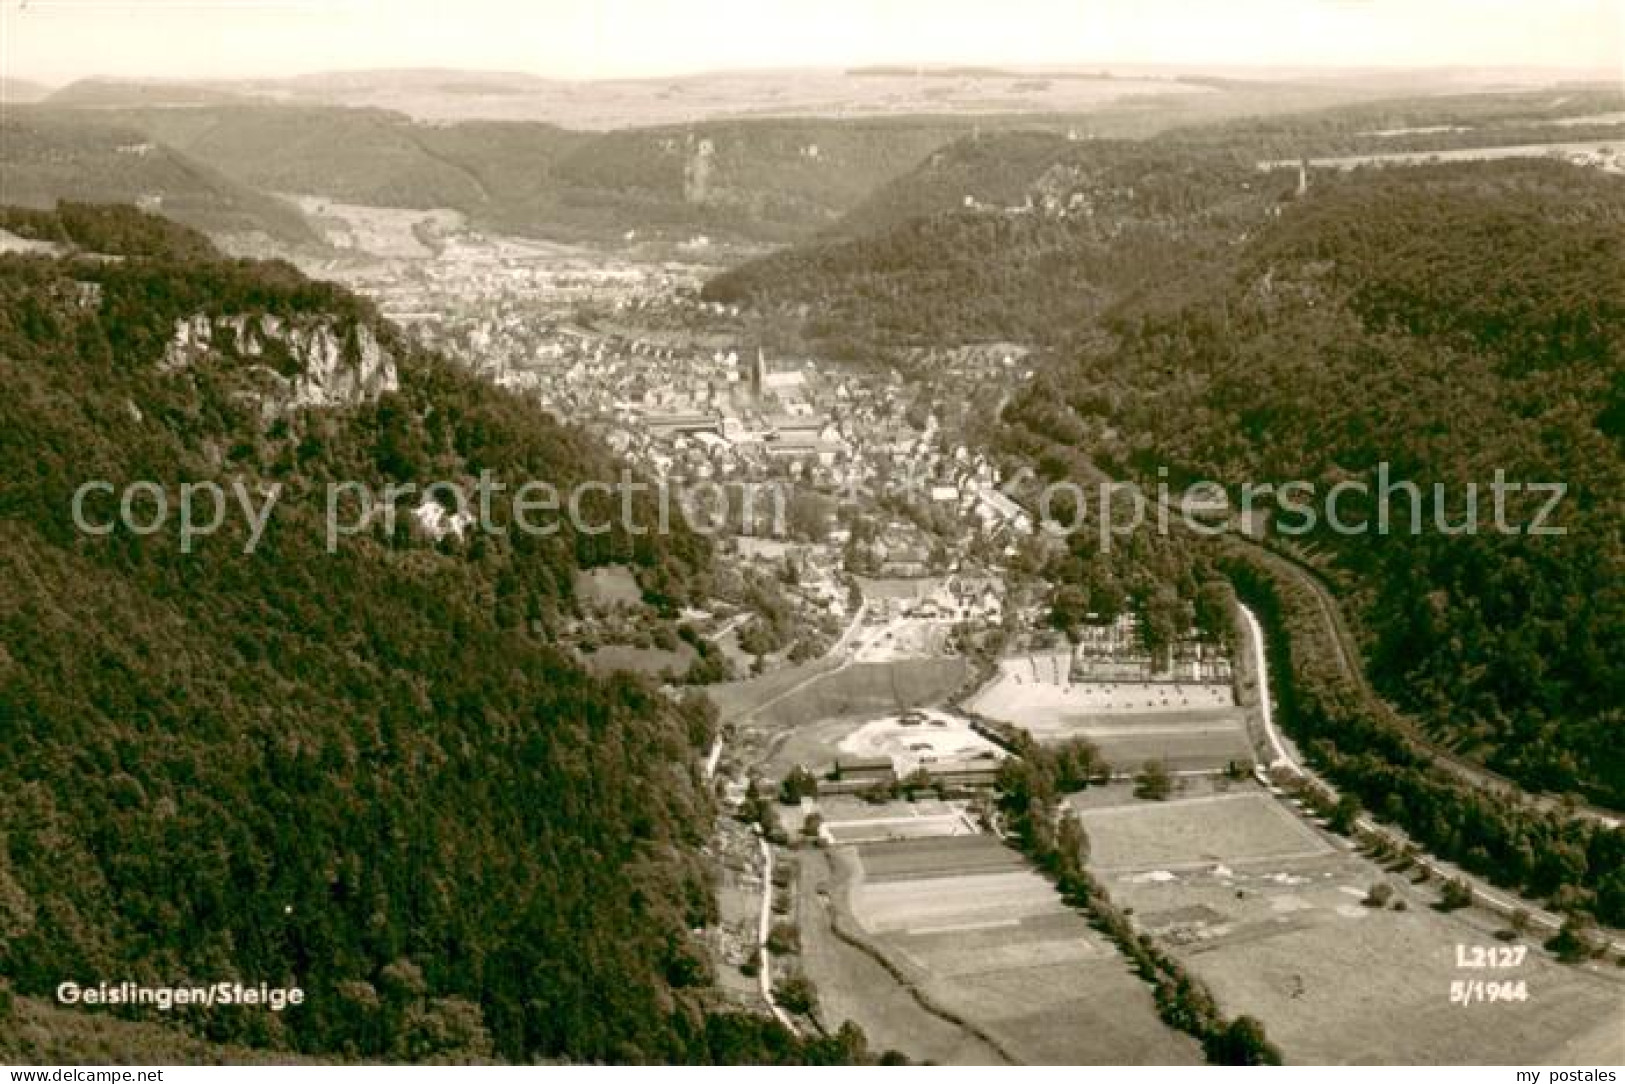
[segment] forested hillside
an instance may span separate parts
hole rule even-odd
[[[1012,417],[1091,450],[1118,473],[1150,476],[1157,466],[1228,482],[1308,480],[1322,493],[1341,479],[1375,483],[1378,465],[1422,488],[1425,520],[1413,534],[1408,495],[1394,498],[1394,530],[1342,537],[1324,527],[1298,541],[1325,551],[1365,634],[1369,670],[1386,697],[1418,715],[1447,743],[1538,790],[1574,790],[1615,806],[1625,803],[1620,704],[1625,697],[1625,515],[1620,502],[1625,473],[1625,180],[1534,160],[1318,177],[1315,189],[1252,242],[1198,299],[1171,307],[1150,295],[1119,307],[1108,322],[1118,346],[1089,352],[1033,393]],[[1509,537],[1494,528],[1491,485],[1498,469],[1512,482],[1564,482],[1570,491],[1553,523],[1567,530],[1563,537]],[[1432,512],[1434,484],[1446,485],[1448,524],[1463,524],[1470,481],[1480,486],[1480,528],[1473,534],[1442,533]],[[1507,520],[1527,525],[1545,498],[1527,492],[1509,500]],[[1345,520],[1359,521],[1361,502],[1350,500]]]
[[[212,234],[259,232],[288,244],[314,243],[317,237],[295,207],[253,188],[167,146],[157,144],[140,131],[92,114],[65,116],[52,111],[12,105],[0,122],[0,139],[6,149],[0,159],[0,190],[8,203],[49,209],[59,200],[133,203],[139,199],[152,200],[171,218]]]
[[[1248,160],[1225,151],[1190,152],[1154,141],[1075,141],[1038,132],[959,140],[868,200],[826,239],[769,255],[713,279],[705,288],[707,298],[805,314],[802,332],[833,352],[858,357],[913,346],[1002,338],[1052,342],[1085,330],[1115,301],[1140,288],[1166,289],[1193,269],[1224,258],[1238,237],[1263,222],[1287,182],[1259,174]]]
[[[1167,137],[1194,146],[1246,147],[1261,158],[1276,159],[1357,154],[1619,138],[1625,119],[1625,93],[1616,82],[1535,88],[1497,93],[1431,94],[1395,97],[1269,117],[1253,116],[1171,130]]]
[[[446,124],[421,123],[385,109],[249,104],[76,109],[72,99],[33,111],[56,127],[116,123],[260,191],[325,197],[376,206],[455,209],[482,227],[520,234],[618,240],[629,228],[685,238],[697,233],[762,240],[790,240],[827,228],[881,184],[914,168],[929,152],[969,130],[971,121],[953,117],[862,120],[782,119],[711,121],[692,125],[586,132],[532,122],[469,121]]]
[[[548,642],[574,611],[573,572],[612,560],[632,563],[654,602],[669,607],[704,589],[709,551],[688,534],[443,538],[379,527],[324,549],[322,489],[331,481],[467,480],[484,468],[513,481],[608,477],[602,451],[517,400],[401,343],[361,300],[280,265],[224,262],[198,236],[132,212],[66,207],[60,215],[7,212],[8,226],[122,259],[0,256],[0,723],[0,1034],[69,1057],[80,1033],[49,1035],[63,1013],[40,1006],[63,980],[300,985],[307,1003],[278,1014],[245,1008],[143,1016],[205,1040],[328,1059],[821,1060],[861,1057],[850,1037],[804,1045],[765,1019],[714,1012],[707,958],[689,932],[712,919],[714,902],[699,854],[714,815],[694,754],[710,738],[708,716],[627,675],[596,680]],[[173,531],[88,537],[70,522],[71,494],[90,479],[242,482],[253,493],[284,487],[256,551],[240,516],[185,555]],[[394,367],[344,401],[313,407],[280,396],[295,357],[274,345],[276,328],[335,334],[343,366]],[[188,353],[176,347],[177,321],[245,320],[249,335]],[[133,1036],[117,1061],[167,1049],[161,1031],[84,1029],[84,1056]]]
[[[1083,168],[1097,185],[1107,178],[1127,188],[1143,181],[1162,188],[1169,172],[1192,180],[1205,173],[1213,181],[1213,163],[1228,158],[1244,165],[1314,157],[1621,138],[1625,133],[1625,96],[1616,85],[1551,88],[1505,93],[1394,97],[1317,109],[1252,110],[1241,116],[1170,128],[1148,139],[1095,138],[1095,129],[1110,128],[1109,117],[1078,118],[1076,123],[1036,125],[1029,131],[988,130],[933,152],[920,167],[883,185],[854,206],[830,232],[839,237],[861,237],[894,227],[914,218],[962,209],[967,199],[989,206],[1016,206],[1036,187],[1053,187],[1053,178]],[[1290,191],[1291,177],[1250,177],[1251,187],[1275,192]],[[1283,102],[1293,95],[1277,90]]]

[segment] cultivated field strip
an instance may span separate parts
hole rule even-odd
[[[940,873],[946,867],[969,875],[1010,869],[1009,850],[987,835],[977,835],[919,842],[867,844],[858,848],[866,883],[873,884],[894,880],[909,880]]]
[[[1120,955],[1089,926],[1023,858],[991,837],[979,835],[865,845],[841,850],[851,857],[852,876],[841,897],[861,932],[930,1000],[976,1025],[1022,1061],[1035,1064],[1143,1063],[1195,1063],[1200,1053],[1188,1038],[1170,1030],[1159,1019],[1148,987],[1128,969]]]
[[[1041,875],[1025,868],[1007,872],[968,874],[927,879],[895,880],[880,884],[866,884],[854,890],[853,905],[869,930],[879,933],[938,928],[1054,913],[1064,906]]]
[[[927,840],[968,834],[974,831],[961,815],[945,815],[887,820],[874,819],[850,822],[826,823],[824,830],[836,844],[852,844],[861,845],[884,841]]]

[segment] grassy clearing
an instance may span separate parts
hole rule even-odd
[[[881,714],[901,708],[937,703],[951,695],[965,681],[969,665],[961,657],[872,664],[856,664],[826,675],[761,710],[753,722],[767,728],[788,728],[831,717]]]
[[[576,574],[575,589],[586,600],[601,607],[611,607],[617,605],[642,606],[643,594],[630,568],[623,565],[611,565]]]
[[[596,674],[605,674],[616,671],[629,671],[658,677],[668,671],[684,674],[698,657],[693,648],[685,643],[676,650],[665,650],[657,648],[640,648],[629,645],[606,645],[584,656],[585,665]]]
[[[1076,732],[1076,736],[1088,737],[1099,749],[1103,758],[1118,772],[1137,772],[1148,760],[1160,760],[1171,772],[1221,771],[1233,761],[1247,766],[1254,762],[1253,750],[1244,729],[1239,724],[1215,728],[1192,727],[1177,733],[1164,734],[1099,736],[1086,729]]]

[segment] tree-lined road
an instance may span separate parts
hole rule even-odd
[[[1234,540],[1248,549],[1251,554],[1278,572],[1290,577],[1309,591],[1317,603],[1340,670],[1351,680],[1359,693],[1373,709],[1396,721],[1409,739],[1426,751],[1437,764],[1478,789],[1501,795],[1512,801],[1526,801],[1545,811],[1565,812],[1615,829],[1621,824],[1617,814],[1570,799],[1532,793],[1518,783],[1435,742],[1416,721],[1389,705],[1371,684],[1365,672],[1362,657],[1339,603],[1318,575],[1306,567],[1257,542],[1238,534]]]
[[[1300,760],[1291,744],[1279,730],[1274,718],[1263,629],[1250,607],[1239,605],[1247,645],[1257,676],[1260,714],[1265,740],[1272,756],[1270,768],[1283,768],[1314,783],[1335,799],[1339,791]],[[1482,879],[1431,855],[1421,854],[1415,861],[1435,877],[1462,881],[1468,885],[1476,900],[1507,919],[1520,910],[1527,915],[1530,926],[1555,934],[1562,927],[1561,916],[1489,885]],[[1356,836],[1381,837],[1403,845],[1415,845],[1396,829],[1380,824],[1368,815],[1362,814],[1355,818],[1354,827]],[[1609,942],[1610,951],[1617,958],[1625,958],[1625,942],[1616,939]]]

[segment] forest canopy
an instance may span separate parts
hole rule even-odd
[[[128,210],[65,208],[59,215],[7,213],[4,221],[99,256],[0,256],[0,721],[0,975],[0,1012],[61,1019],[35,1007],[67,978],[302,986],[307,1001],[280,1014],[222,1012],[189,1018],[198,1039],[322,1058],[630,1061],[807,1061],[861,1057],[844,1042],[801,1042],[771,1022],[718,1009],[706,956],[692,934],[716,913],[701,849],[715,815],[695,757],[710,720],[637,677],[593,677],[549,640],[575,611],[574,572],[612,561],[632,564],[646,588],[681,600],[708,576],[709,549],[692,535],[455,539],[365,536],[325,553],[314,504],[288,499],[252,555],[226,533],[188,555],[162,536],[84,536],[69,520],[70,495],[85,478],[280,482],[295,494],[340,478],[468,477],[483,468],[565,482],[604,469],[604,451],[521,401],[397,340],[364,302],[280,265],[222,261],[199,236]],[[266,414],[253,365],[226,348],[180,371],[157,364],[177,320],[201,311],[367,324],[399,363],[399,388],[358,403]]]

